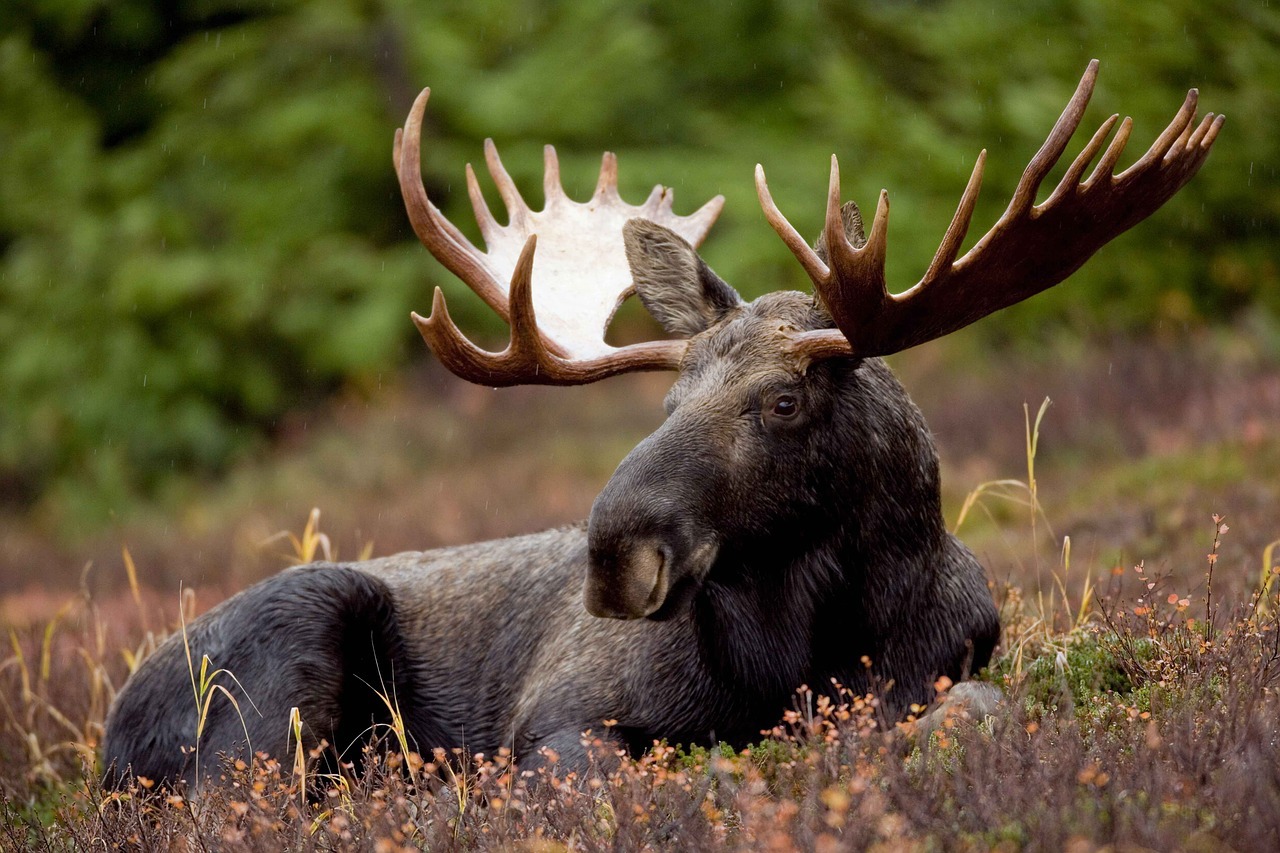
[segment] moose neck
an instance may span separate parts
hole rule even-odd
[[[697,627],[709,665],[735,680],[789,692],[804,680],[825,676],[811,670],[815,662],[833,672],[865,655],[876,659],[881,639],[903,621],[908,598],[916,591],[904,579],[930,577],[948,537],[941,516],[937,455],[921,414],[888,368],[877,359],[865,360],[837,382],[847,390],[833,412],[830,447],[839,448],[807,485],[815,499],[799,522],[761,536],[723,545],[716,562],[692,603],[691,617]]]

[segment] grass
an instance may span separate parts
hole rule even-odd
[[[880,717],[875,697],[844,694],[836,702],[802,688],[778,725],[747,751],[655,745],[646,755],[581,779],[522,773],[505,752],[489,757],[437,750],[425,759],[410,752],[395,696],[384,695],[393,721],[365,757],[361,774],[349,762],[337,774],[317,771],[324,744],[304,753],[298,709],[287,719],[295,746],[289,768],[265,756],[224,766],[224,784],[193,799],[142,780],[122,793],[101,789],[94,760],[106,698],[137,658],[134,650],[155,644],[141,593],[98,604],[86,595],[73,598],[45,627],[11,634],[14,654],[0,666],[0,694],[7,716],[0,786],[0,842],[8,849],[169,848],[244,850],[394,849],[858,849],[886,843],[897,849],[1058,849],[1083,843],[1129,843],[1170,850],[1192,839],[1202,848],[1259,849],[1280,827],[1280,774],[1274,773],[1274,739],[1280,735],[1280,626],[1275,588],[1261,581],[1249,600],[1227,615],[1215,606],[1210,558],[1201,602],[1213,619],[1192,616],[1200,604],[1140,564],[1112,580],[1082,619],[1076,607],[1045,611],[1043,599],[1024,602],[1016,588],[1002,591],[1005,646],[983,677],[1003,687],[1010,700],[996,716],[980,723],[949,717],[924,745]],[[208,707],[218,672],[205,660],[192,680],[197,713]],[[111,651],[108,623],[128,622],[131,641]],[[1228,528],[1215,516],[1208,556],[1217,555]],[[15,737],[31,747],[21,757],[9,751]],[[184,631],[189,596],[178,610],[177,630]]]
[[[874,697],[843,694],[838,702],[801,690],[779,724],[751,749],[683,749],[659,743],[643,757],[583,778],[522,774],[506,754],[471,757],[439,750],[425,759],[401,752],[394,728],[366,757],[362,773],[317,774],[321,749],[294,752],[290,767],[263,756],[225,766],[223,785],[192,798],[141,783],[122,793],[101,790],[90,764],[94,743],[61,754],[45,748],[48,764],[8,763],[1,779],[0,841],[7,849],[170,848],[242,850],[317,849],[861,849],[883,843],[898,849],[1060,849],[1085,843],[1139,844],[1154,849],[1264,848],[1280,827],[1280,777],[1275,771],[1273,740],[1280,735],[1280,628],[1274,615],[1260,615],[1261,593],[1206,637],[1185,596],[1166,595],[1162,579],[1135,571],[1100,599],[1103,611],[1050,644],[1032,612],[1010,622],[1008,646],[1031,650],[1019,675],[1007,650],[984,676],[1002,685],[1011,699],[995,717],[980,723],[948,718],[924,751],[903,726],[885,725]],[[24,735],[41,742],[66,737],[50,714],[61,663],[51,655],[51,678],[42,682],[26,654],[4,672],[29,678],[35,711]],[[69,612],[54,633],[54,645],[66,636],[83,613]],[[83,704],[62,714],[70,720],[93,713]],[[295,714],[286,723],[299,735],[304,721]],[[93,732],[100,721],[85,720],[75,730]]]
[[[384,747],[334,773],[319,765],[324,744],[304,752],[300,714],[279,722],[293,733],[291,754],[227,764],[225,784],[193,798],[142,783],[122,793],[102,790],[95,761],[107,706],[119,685],[167,632],[179,631],[205,606],[279,565],[282,542],[291,562],[367,553],[375,539],[381,552],[517,532],[583,515],[612,462],[569,452],[575,443],[623,450],[656,420],[662,382],[602,390],[604,403],[575,409],[588,396],[450,390],[443,408],[396,398],[387,411],[337,415],[267,470],[235,472],[228,490],[194,504],[174,500],[178,529],[121,528],[132,550],[102,549],[65,593],[10,583],[0,613],[10,646],[0,662],[0,848],[7,849],[681,849],[1090,849],[1105,844],[1165,849],[1267,849],[1280,831],[1280,781],[1273,747],[1280,735],[1280,612],[1274,508],[1280,498],[1280,443],[1248,423],[1280,423],[1280,411],[1206,421],[1195,412],[1235,412],[1265,375],[1250,370],[1171,371],[1172,377],[1215,377],[1200,397],[1132,381],[1112,400],[1102,368],[1076,364],[1028,394],[1016,369],[980,388],[932,396],[927,368],[905,363],[906,380],[940,435],[949,483],[984,483],[948,495],[949,515],[995,576],[1005,638],[984,678],[1006,691],[1009,703],[989,721],[948,718],[925,745],[879,716],[875,697],[844,695],[835,703],[802,691],[774,729],[748,750],[686,749],[667,743],[583,779],[525,775],[508,755],[412,754],[396,695],[384,692],[391,724],[376,734]],[[353,428],[369,446],[432,446],[416,463],[357,453],[336,435]],[[218,698],[218,661],[191,661],[194,715]],[[180,557],[207,579],[198,590],[184,585],[176,614],[167,563]],[[1022,399],[1042,399],[1048,390],[1055,406],[1009,429]],[[1100,403],[1084,417],[1075,414],[1082,394]],[[302,534],[271,534],[305,517]],[[311,505],[324,496],[326,530]],[[539,481],[546,500],[526,500]],[[1158,405],[1183,400],[1173,416]],[[999,476],[1023,468],[1027,481]]]
[[[202,655],[198,673],[194,666],[186,626],[186,619],[182,618],[180,628],[194,698],[196,719],[195,738],[191,748],[194,753],[195,775],[200,775],[200,746],[213,700],[220,694],[231,704],[239,719],[251,753],[252,746],[239,702],[233,694],[217,680],[224,677],[232,681],[247,695],[234,673],[224,668],[213,668],[208,654]],[[297,737],[300,749],[300,720],[296,719],[296,707],[291,714],[290,724]]]

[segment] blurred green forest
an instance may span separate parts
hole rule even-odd
[[[603,149],[619,153],[623,196],[637,203],[657,181],[675,188],[679,213],[723,192],[728,207],[703,250],[714,267],[747,295],[808,283],[758,211],[751,173],[764,162],[778,203],[802,232],[814,233],[822,217],[829,154],[840,154],[847,195],[869,206],[882,186],[893,196],[891,286],[904,289],[922,272],[948,222],[979,149],[989,148],[987,175],[970,242],[996,218],[1092,56],[1103,64],[1083,138],[1112,111],[1135,117],[1130,163],[1169,121],[1190,86],[1201,88],[1203,109],[1228,114],[1225,130],[1202,173],[1165,209],[1105,250],[1067,285],[985,323],[990,339],[1035,344],[1056,328],[1084,337],[1235,320],[1279,339],[1276,239],[1280,232],[1280,13],[1263,0],[1139,2],[1036,0],[1015,5],[959,0],[866,4],[761,0],[699,4],[666,0],[511,0],[7,0],[0,9],[0,504],[69,519],[103,519],[177,474],[213,474],[279,435],[290,411],[320,403],[336,392],[369,392],[408,363],[428,357],[406,315],[427,308],[433,284],[445,287],[462,325],[500,336],[496,321],[418,245],[408,227],[391,166],[391,137],[421,86],[432,85],[423,165],[429,194],[475,240],[462,165],[481,158],[481,139],[493,136],[528,199],[540,199],[542,143],[558,146],[570,196],[589,196]]]

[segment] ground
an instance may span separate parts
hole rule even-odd
[[[199,805],[137,796],[117,813],[98,809],[103,797],[78,768],[99,738],[105,706],[135,660],[178,621],[180,603],[189,616],[307,551],[348,557],[430,547],[524,532],[583,517],[619,458],[658,423],[669,376],[631,376],[580,389],[481,389],[425,365],[371,396],[350,395],[284,425],[274,452],[242,463],[219,483],[187,482],[104,530],[70,531],[54,513],[0,521],[0,621],[11,637],[11,654],[0,667],[0,781],[9,843],[49,841],[41,827],[73,823],[80,839],[172,841],[199,830],[247,845],[326,846],[350,841],[500,846],[536,835],[575,847],[664,845],[678,838],[696,847],[747,847],[767,841],[836,850],[895,839],[929,848],[944,840],[974,849],[1133,841],[1158,847],[1171,838],[1201,850],[1243,845],[1274,830],[1280,790],[1275,768],[1274,617],[1248,609],[1280,539],[1274,508],[1280,491],[1280,384],[1271,355],[1238,330],[1152,339],[986,351],[987,341],[967,333],[898,357],[893,363],[934,429],[942,455],[947,521],[987,564],[1007,633],[989,677],[1012,694],[1011,707],[981,728],[958,724],[927,750],[875,721],[874,700],[849,696],[846,708],[798,706],[777,733],[746,756],[659,751],[599,789],[522,790],[500,764],[460,768],[436,756],[436,774],[408,777],[394,769],[335,786],[326,808],[296,797],[296,768],[243,767],[243,797],[210,797]],[[276,536],[301,529],[315,506],[324,536]],[[1053,402],[1043,411],[1030,467],[1027,438],[1046,396]],[[1239,789],[1246,770],[1255,788]],[[1026,810],[1051,805],[1035,820]]]

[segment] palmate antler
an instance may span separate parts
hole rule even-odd
[[[893,296],[886,288],[885,271],[888,210],[887,192],[882,190],[869,236],[856,248],[846,237],[841,211],[838,163],[833,155],[824,236],[830,263],[825,262],[801,237],[773,203],[761,165],[756,168],[757,191],[767,219],[805,269],[839,329],[796,334],[787,346],[814,359],[843,355],[886,355],[940,337],[1055,285],[1075,271],[1102,246],[1152,213],[1189,181],[1203,163],[1225,119],[1210,113],[1196,124],[1197,91],[1192,89],[1174,119],[1140,160],[1117,176],[1112,172],[1130,135],[1132,120],[1126,117],[1088,179],[1080,180],[1118,120],[1117,114],[1104,121],[1045,202],[1035,205],[1037,191],[1079,125],[1096,81],[1098,62],[1094,59],[1043,146],[1027,167],[1004,214],[966,255],[956,258],[970,222],[983,175],[986,151],[980,154],[952,222],[922,280],[907,291]]]
[[[1112,174],[1131,132],[1131,119],[1125,117],[1105,151],[1103,145],[1120,118],[1114,114],[1101,125],[1048,198],[1037,206],[1035,196],[1081,122],[1096,80],[1099,62],[1093,59],[1061,117],[1025,171],[1004,214],[967,254],[956,259],[974,210],[985,166],[986,150],[980,153],[958,209],[923,279],[902,294],[889,294],[885,279],[888,196],[882,191],[869,235],[856,246],[846,236],[837,160],[833,157],[821,254],[809,246],[773,203],[762,167],[756,166],[757,191],[767,219],[809,275],[838,329],[791,333],[783,346],[805,359],[890,354],[949,333],[1061,282],[1109,241],[1151,214],[1187,183],[1203,163],[1224,121],[1210,113],[1196,123],[1197,90],[1190,90],[1180,111],[1141,159],[1119,175]],[[488,139],[485,148],[487,164],[509,213],[509,225],[499,226],[485,204],[472,168],[467,166],[468,190],[488,251],[478,251],[428,199],[420,173],[420,132],[429,89],[417,97],[403,130],[396,133],[395,163],[410,220],[422,243],[447,267],[511,324],[511,343],[501,353],[489,353],[472,345],[451,321],[442,292],[436,288],[431,317],[412,316],[428,346],[458,376],[483,385],[580,384],[628,371],[678,368],[687,345],[685,341],[655,341],[615,349],[604,342],[604,333],[619,304],[633,289],[622,241],[622,225],[638,216],[668,227],[697,247],[724,206],[720,195],[686,218],[673,214],[671,191],[657,186],[642,206],[627,205],[618,195],[616,158],[606,153],[596,191],[588,203],[574,203],[563,193],[554,148],[545,147],[545,209],[535,212],[524,202]],[[1102,156],[1088,178],[1080,180],[1101,150]]]
[[[677,368],[687,345],[685,341],[657,341],[616,348],[604,343],[605,331],[619,305],[634,290],[623,247],[622,225],[639,216],[670,228],[694,246],[701,243],[723,207],[723,196],[715,197],[690,216],[677,216],[672,210],[673,192],[658,185],[640,207],[625,203],[618,194],[616,157],[606,152],[595,194],[586,204],[569,200],[561,186],[558,161],[553,147],[545,146],[545,208],[534,212],[526,204],[502,164],[492,140],[485,140],[486,163],[508,211],[509,223],[501,226],[489,212],[470,164],[466,170],[468,190],[487,251],[481,252],[430,202],[421,178],[420,143],[422,120],[430,90],[425,88],[415,101],[404,128],[396,131],[394,161],[410,220],[423,245],[511,325],[511,340],[505,351],[490,354],[471,343],[452,322],[441,290],[436,288],[430,317],[411,315],[425,341],[447,367],[462,378],[484,385],[588,383],[620,372]]]

